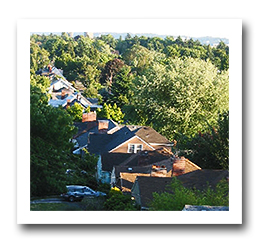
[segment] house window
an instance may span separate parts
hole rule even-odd
[[[129,144],[128,147],[128,153],[136,153],[140,151],[142,151],[143,147],[143,145],[141,144]]]
[[[136,153],[140,151],[142,151],[142,146],[143,148],[142,144],[138,144],[140,145],[135,145],[136,149]]]

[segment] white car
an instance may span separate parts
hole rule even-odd
[[[92,189],[86,186],[74,185],[68,185],[67,187],[66,185],[67,191],[67,193],[65,193],[61,194],[61,198],[62,197],[70,201],[70,202],[77,201],[81,201],[84,197],[88,196],[97,197],[102,196],[106,196],[106,194],[102,192],[92,190]]]

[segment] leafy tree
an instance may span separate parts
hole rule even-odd
[[[114,76],[117,74],[124,65],[124,61],[120,60],[122,59],[114,58],[116,59],[111,60],[106,63],[105,67],[102,72],[100,80],[100,83],[104,85],[108,85],[110,88],[112,85]]]
[[[48,98],[44,89],[44,85],[46,78],[39,76],[31,76],[30,113],[30,125],[31,129],[30,136],[30,170],[31,196],[41,196],[45,195],[58,194],[64,191],[66,185],[72,181],[76,183],[88,184],[93,187],[97,185],[94,173],[95,173],[95,166],[97,159],[87,153],[81,158],[74,156],[71,152],[73,145],[71,140],[76,131],[75,127],[73,125],[72,117],[63,108],[55,108],[49,105],[48,104]],[[73,177],[65,173],[68,168],[75,171]],[[85,173],[80,172],[85,169]]]
[[[114,49],[115,49],[117,42],[117,40],[110,34],[106,35],[102,35],[96,39],[98,39],[104,41],[104,42]]]
[[[140,75],[142,74],[155,62],[160,62],[160,63],[165,59],[165,55],[159,52],[153,51],[150,50],[140,45],[134,45],[123,54],[123,60],[124,58],[126,64],[132,67],[132,71],[138,72],[136,73]]]
[[[32,74],[33,74],[40,69],[41,69],[48,65],[50,61],[49,57],[49,53],[44,48],[40,48],[40,46],[36,43],[32,41],[31,40],[30,47],[30,69]]]
[[[83,106],[76,102],[74,105],[67,107],[67,111],[70,116],[72,117],[74,122],[81,122],[82,120],[82,115],[84,110]]]
[[[119,107],[115,104],[114,103],[112,107],[111,104],[108,104],[108,106],[105,102],[102,109],[97,109],[97,116],[100,118],[111,119],[116,121],[117,122],[121,123],[123,121],[124,115]]]
[[[191,189],[185,188],[177,178],[175,177],[172,182],[167,191],[160,194],[156,193],[153,193],[153,200],[150,205],[150,210],[161,211],[181,211],[186,204],[193,205],[199,205],[220,206],[229,206],[229,199],[228,192],[229,190],[227,181],[223,180],[218,183],[215,190],[209,187],[206,190],[202,191]]]
[[[119,189],[119,191],[115,190],[111,190],[109,194],[109,197],[104,204],[104,206],[105,210],[112,211],[133,211],[138,210],[137,207],[135,207],[132,200],[131,199],[131,195],[127,195],[123,194]]]
[[[111,93],[109,96],[108,102],[112,104],[115,103],[120,107],[122,108],[124,105],[128,105],[129,103],[129,98],[130,98],[132,94],[130,89],[131,89],[132,84],[133,76],[131,73],[131,68],[128,66],[123,66],[119,72],[116,75],[114,79],[114,81],[111,88]]]
[[[219,115],[218,121],[216,127],[212,126],[208,126],[208,131],[204,133],[199,133],[186,144],[185,147],[190,150],[188,154],[186,154],[187,158],[188,158],[194,162],[199,164],[202,168],[219,169],[229,169],[229,112],[224,112]]]
[[[189,136],[193,136],[199,131],[203,132],[206,128],[208,123],[214,125],[217,121],[218,113],[228,109],[228,72],[218,73],[217,69],[208,60],[207,62],[197,59],[188,58],[184,60],[177,59],[169,60],[166,66],[158,63],[154,63],[144,72],[142,76],[138,76],[135,82],[136,86],[134,92],[134,106],[148,118],[146,124],[153,123],[155,128],[171,140],[180,138],[182,134]]]

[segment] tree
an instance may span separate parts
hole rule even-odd
[[[203,133],[199,132],[195,137],[190,139],[187,144],[183,147],[190,150],[186,157],[192,161],[199,164],[202,168],[213,169],[229,169],[229,111],[220,114],[216,126],[208,126],[208,130]]]
[[[48,104],[48,98],[45,91],[37,85],[42,85],[41,81],[46,79],[48,79],[40,76],[31,77],[30,111],[30,126],[31,130],[30,135],[30,170],[31,196],[57,195],[63,192],[68,183],[74,183],[86,185],[96,188],[97,184],[95,177],[95,166],[97,162],[97,158],[86,152],[82,157],[76,156],[72,154],[73,145],[71,139],[76,133],[72,118],[67,112],[67,111],[61,108],[55,108],[49,105]],[[68,169],[73,170],[73,175],[66,174]]]
[[[159,63],[154,63],[146,69],[142,76],[138,76],[135,82],[134,98],[133,100],[135,108],[144,114],[148,119],[146,124],[154,123],[152,124],[158,131],[171,140],[176,139],[180,139],[182,135],[193,136],[200,131],[203,132],[206,128],[208,123],[214,125],[217,121],[218,117],[218,113],[228,110],[228,71],[220,73],[217,70],[209,61],[206,62],[199,59],[188,58],[183,60],[177,59],[168,60],[168,64],[166,66]]]
[[[112,86],[114,76],[117,74],[124,65],[124,61],[120,59],[116,58],[115,59],[108,61],[105,66],[103,70],[101,75],[100,82],[101,84],[106,85],[110,87]]]
[[[70,106],[67,107],[67,111],[68,113],[72,118],[74,122],[80,122],[82,121],[82,117],[84,109],[83,106],[76,102],[74,105]]]
[[[32,74],[33,74],[40,69],[42,69],[49,64],[50,60],[49,57],[49,53],[44,48],[40,48],[38,44],[32,41],[31,40],[30,47],[30,69]]]
[[[112,189],[109,193],[109,197],[104,204],[104,206],[105,210],[112,211],[133,211],[138,210],[136,206],[134,206],[133,202],[131,199],[131,195],[126,194],[126,195],[121,192],[120,190]]]
[[[131,89],[132,84],[133,76],[131,73],[131,69],[130,67],[125,65],[121,69],[115,76],[114,81],[111,88],[111,94],[109,95],[108,102],[112,104],[116,103],[117,106],[121,108],[125,105],[129,105],[129,98],[130,98],[132,94],[130,89]]]
[[[117,40],[110,34],[106,35],[102,35],[96,39],[98,39],[104,41],[104,42],[114,49],[115,49],[117,42]]]
[[[124,115],[119,107],[115,104],[114,103],[112,107],[111,104],[108,104],[104,103],[103,108],[97,110],[97,116],[100,118],[111,119],[116,121],[117,122],[121,123],[123,121]]]
[[[73,146],[70,140],[75,132],[71,117],[63,110],[59,108],[53,108],[47,104],[47,98],[46,94],[41,92],[41,89],[31,84],[30,113],[30,126],[31,130],[30,143],[30,152],[31,161],[30,165],[31,183],[31,196],[39,196],[58,193],[64,189],[66,182],[66,178],[65,174],[66,168],[64,163],[67,163],[69,153]]]

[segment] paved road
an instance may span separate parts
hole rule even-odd
[[[68,202],[61,198],[46,198],[48,199],[43,199],[35,200],[31,201],[31,204],[44,203],[66,203]]]

